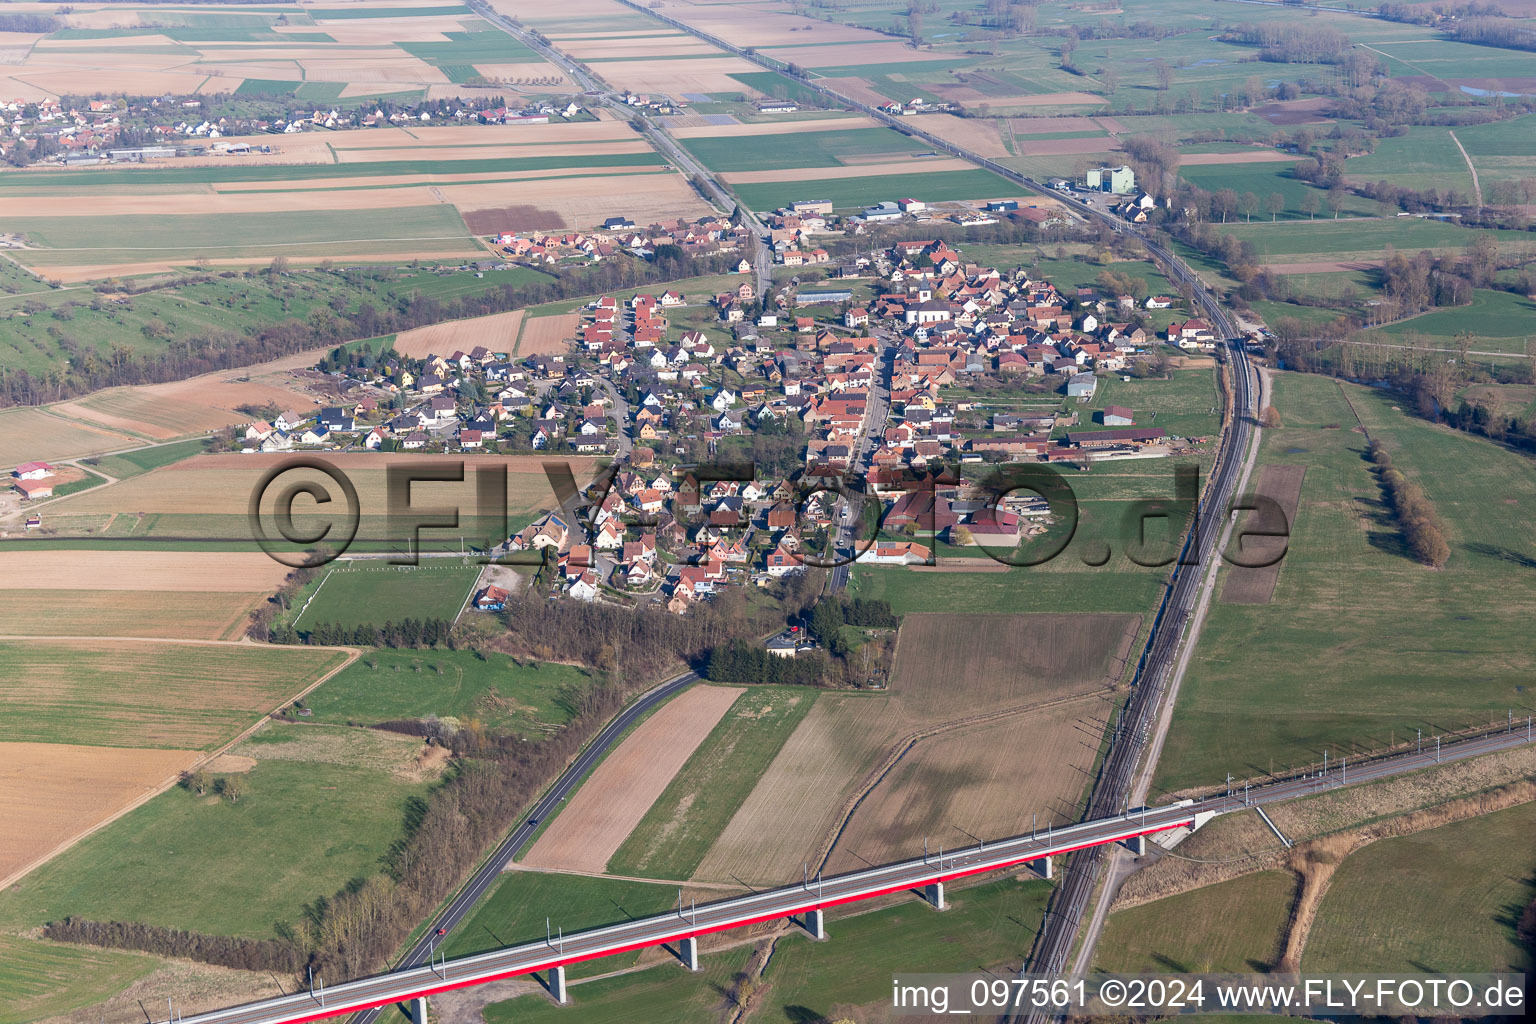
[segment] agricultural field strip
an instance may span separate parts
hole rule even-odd
[[[261,714],[254,722],[214,749],[205,751],[191,763],[148,786],[135,798],[26,863],[0,879],[0,889],[9,888],[30,872],[164,792],[176,784],[183,770],[190,770],[209,763],[252,735],[266,723],[269,714]],[[11,641],[91,641],[110,640],[115,643],[130,643],[143,642],[248,647],[245,643],[237,641],[150,640],[134,637],[16,637],[0,636],[0,640]],[[345,654],[342,660],[269,709],[275,711],[301,699],[357,660],[360,652],[352,648],[325,648]]]

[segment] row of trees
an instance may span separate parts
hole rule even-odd
[[[737,639],[713,649],[706,660],[703,675],[709,681],[740,683],[767,683],[818,686],[825,685],[830,666],[826,655],[818,651],[794,657],[785,657],[771,654],[761,646]]]
[[[100,922],[70,916],[44,926],[43,937],[54,941],[85,944],[102,947],[138,950],[166,956],[183,958],[242,970],[280,972],[291,975],[301,973],[307,958],[304,951],[287,942],[204,934],[133,922]]]
[[[1266,22],[1262,23],[1242,23],[1234,26],[1220,37],[1224,41],[1259,47],[1261,59],[1272,62],[1308,64],[1333,63],[1340,61],[1349,51],[1351,44],[1347,36],[1334,29],[1323,25],[1294,22]]]
[[[1409,550],[1418,561],[1437,568],[1443,566],[1450,556],[1450,549],[1444,538],[1444,527],[1432,505],[1419,487],[1393,466],[1390,454],[1378,439],[1373,439],[1368,446],[1368,456],[1377,468],[1378,477],[1397,525]]]
[[[298,643],[329,646],[346,645],[397,648],[429,648],[453,643],[452,620],[440,618],[413,619],[407,618],[399,622],[387,621],[382,625],[366,624],[351,626],[335,623],[321,623],[299,631],[285,624],[272,628],[269,635],[270,642],[282,644]]]

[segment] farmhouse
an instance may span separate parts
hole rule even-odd
[[[1096,431],[1069,431],[1066,435],[1066,441],[1069,446],[1087,449],[1126,444],[1142,444],[1160,440],[1167,436],[1166,431],[1156,427],[1144,427]]]
[[[1102,410],[1101,421],[1105,426],[1129,426],[1134,425],[1134,412],[1126,407],[1111,405]]]
[[[33,461],[20,464],[13,471],[13,477],[22,480],[39,480],[54,474],[54,467],[46,462]]]
[[[506,589],[492,585],[483,589],[477,596],[474,603],[476,608],[485,611],[502,611],[510,594]]]
[[[30,479],[19,479],[13,479],[13,485],[24,499],[31,500],[49,497],[53,495],[54,484],[49,481]]]
[[[878,543],[860,554],[857,558],[857,562],[875,564],[906,565],[928,564],[931,553],[927,546],[915,543]]]

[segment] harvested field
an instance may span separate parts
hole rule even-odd
[[[674,776],[744,690],[739,687],[699,686],[691,688],[649,717],[605,759],[522,860],[529,866],[599,873]]]
[[[925,115],[923,128],[934,135],[984,156],[994,158],[1004,158],[1013,155],[1003,143],[997,127],[998,121],[963,118],[948,114]]]
[[[447,356],[456,351],[468,351],[481,344],[494,353],[509,355],[515,351],[518,333],[524,315],[522,309],[485,316],[446,322],[408,330],[397,335],[393,349],[405,357],[420,358],[433,354]]]
[[[481,209],[463,213],[465,222],[471,232],[477,235],[491,235],[519,230],[542,230],[557,229],[563,226],[561,214],[529,205],[521,205],[492,209]]]
[[[696,138],[747,137],[787,134],[797,135],[808,132],[843,131],[880,127],[873,119],[862,116],[851,116],[774,122],[742,123],[731,125],[706,124],[695,127],[678,128],[671,134],[680,139]],[[931,120],[948,115],[932,115]]]
[[[605,62],[602,66],[602,76],[617,86],[640,92],[658,92],[674,96],[686,92],[710,93],[715,92],[751,92],[732,75],[751,74],[759,70],[758,66],[735,56],[716,56],[677,60],[654,59]]]
[[[138,514],[162,516],[158,532],[182,536],[209,536],[243,539],[251,537],[247,516],[250,494],[264,472],[291,459],[292,455],[274,454],[200,456],[133,477],[107,488],[97,488],[55,500],[49,505],[53,515]],[[386,511],[386,467],[397,462],[419,465],[442,464],[444,458],[403,453],[363,453],[324,453],[321,457],[331,466],[347,473],[358,490],[360,510],[364,520],[384,520]],[[509,468],[509,511],[514,514],[529,512],[554,503],[543,469],[544,460],[530,456],[478,456],[475,465],[503,464]],[[462,483],[435,483],[431,492],[433,499],[474,508],[474,476],[470,472]],[[335,494],[335,482],[316,470],[294,470],[284,476],[284,481],[314,480]],[[588,481],[596,472],[596,462],[589,458],[564,458],[579,482]],[[263,505],[263,515],[271,515],[274,506]],[[304,513],[302,503],[294,511]]]
[[[249,414],[240,412],[237,406],[273,404],[283,408],[312,406],[314,398],[290,383],[285,372],[254,367],[241,370],[225,370],[165,384],[123,387],[96,392],[83,399],[51,407],[62,413],[162,441],[189,433],[217,430],[228,425],[249,422]]]
[[[332,649],[265,647],[191,642],[77,638],[66,640],[17,640],[0,643],[0,653],[7,666],[7,686],[0,699],[8,724],[7,739],[34,742],[76,742],[94,746],[139,746],[182,750],[212,748],[226,741],[303,690],[347,657]]]
[[[1331,101],[1325,96],[1303,99],[1272,102],[1252,109],[1251,112],[1269,121],[1272,125],[1285,126],[1319,123],[1331,123],[1331,119],[1323,115],[1322,111],[1328,107]],[[1409,79],[1401,79],[1405,84]]]
[[[611,215],[623,213],[660,223],[681,218],[695,219],[711,212],[710,207],[692,190],[680,173],[635,173],[616,175],[440,186],[439,191],[466,216],[478,210],[508,211],[527,208],[539,211],[541,224],[551,212],[561,219],[560,228],[592,228]],[[510,227],[529,230],[539,224],[514,222]]]
[[[803,861],[818,862],[856,797],[871,784],[892,817],[909,795],[893,786],[888,798],[877,783],[883,768],[895,762],[903,772],[945,771],[942,762],[930,766],[929,755],[950,759],[949,745],[924,739],[950,722],[963,729],[1010,708],[1030,714],[1045,714],[1043,705],[1096,694],[1118,679],[1141,617],[1133,615],[978,615],[908,614],[902,625],[890,690],[884,696],[824,693],[784,746],[701,863],[697,879],[786,882]],[[1080,774],[1062,791],[1047,793],[1043,781],[1032,809],[1044,816],[1078,800]],[[983,748],[1002,764],[1017,748],[1000,745]],[[1058,729],[1078,735],[1075,722],[1057,722]],[[868,825],[870,842],[884,825]],[[1054,744],[1037,728],[1036,743]],[[895,757],[916,740],[917,745],[897,762]]]
[[[519,358],[535,355],[560,354],[567,351],[578,332],[581,318],[579,312],[527,319],[524,324],[516,348],[516,353]]]
[[[7,824],[0,832],[0,888],[7,888],[16,878],[107,820],[139,798],[158,790],[201,757],[197,750],[154,750],[75,745],[62,743],[0,742],[0,820]]]
[[[914,726],[1100,689],[1117,682],[1140,624],[1140,616],[1101,614],[974,615],[927,613],[904,616],[891,681],[891,694],[899,698]]]
[[[1026,138],[1018,140],[1017,145],[1018,155],[1022,157],[1068,155],[1119,151],[1123,147],[1115,140],[1101,136],[1089,138],[1069,139],[1056,139],[1033,141]]]
[[[1069,132],[1095,132],[1103,130],[1114,130],[1108,126],[1113,123],[1116,129],[1124,130],[1110,118],[1082,116],[1071,116],[1067,117],[1017,117],[1008,119],[1009,126],[1015,135],[1050,134]]]
[[[1266,264],[1266,269],[1274,273],[1290,274],[1331,273],[1372,269],[1382,264],[1380,260],[1355,260],[1351,261],[1324,261]]]
[[[11,548],[0,552],[0,574],[9,590],[52,590],[64,585],[89,583],[92,589],[104,591],[153,591],[239,593],[268,593],[276,590],[289,570],[261,552],[118,551],[72,550],[26,550]]]
[[[1033,814],[1046,821],[1069,816],[1093,766],[1111,707],[1104,695],[1090,695],[1035,712],[1026,712],[975,726],[956,729],[919,741],[858,807],[836,844],[826,870],[837,872],[914,855],[925,839],[951,847],[970,844],[967,834],[990,838],[1028,832]]]
[[[870,106],[880,106],[890,101],[887,97],[869,85],[864,79],[855,77],[830,77],[820,79],[819,83],[843,95]]]
[[[1247,531],[1284,532],[1284,536],[1248,537],[1243,542],[1239,558],[1256,563],[1274,560],[1274,564],[1261,567],[1228,566],[1228,574],[1222,586],[1221,601],[1233,604],[1269,604],[1279,577],[1285,551],[1294,529],[1306,467],[1294,465],[1270,465],[1263,467],[1254,490],[1256,494],[1276,501],[1284,513],[1283,517],[1257,512],[1246,513],[1240,528]]]
[[[268,595],[232,592],[75,589],[0,590],[0,633],[16,636],[91,635],[188,639],[234,639],[248,624],[250,612]],[[65,582],[82,587],[87,580],[78,576]]]
[[[814,179],[825,180],[917,173],[972,170],[974,165],[958,158],[938,157],[918,160],[890,160],[853,166],[797,168],[722,173],[718,176],[729,184],[743,184]]]
[[[0,466],[11,467],[21,462],[35,460],[56,460],[100,453],[133,446],[143,442],[124,433],[69,420],[35,407],[0,409]]]
[[[1217,165],[1280,162],[1296,162],[1296,156],[1269,149],[1255,149],[1236,153],[1187,153],[1179,155],[1179,166]]]

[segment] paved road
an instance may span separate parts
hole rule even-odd
[[[889,415],[890,389],[896,345],[893,335],[883,327],[876,327],[873,333],[881,342],[877,372],[867,400],[864,428],[852,457],[853,473],[864,475],[871,468],[874,455],[882,444]],[[839,593],[845,590],[850,578],[853,559],[857,558],[864,498],[855,493],[841,500],[834,550],[843,563],[833,569],[828,579],[828,592]]]
[[[363,1010],[369,1020],[376,1011],[370,1008],[566,965],[634,949],[655,946],[794,915],[814,915],[827,908],[1020,865],[1040,859],[1185,827],[1198,827],[1215,815],[1288,799],[1531,743],[1529,726],[1516,730],[1485,735],[1442,748],[1386,757],[1350,768],[1344,764],[1326,774],[1289,778],[1243,793],[1152,809],[1142,808],[1046,832],[1013,837],[826,878],[817,878],[763,892],[674,909],[663,914],[430,965],[410,968],[323,988],[177,1019],[176,1024],[291,1024]]]
[[[406,970],[427,963],[438,940],[438,931],[450,932],[465,919],[499,876],[516,851],[530,839],[537,827],[534,823],[553,813],[559,804],[578,787],[583,778],[636,721],[658,705],[698,680],[696,673],[688,672],[670,679],[649,690],[616,716],[567,768],[536,804],[529,817],[519,824],[495,849],[462,889],[429,925],[418,940],[399,960],[397,970]],[[383,1007],[368,1008],[359,1015],[355,1024],[374,1024]]]

